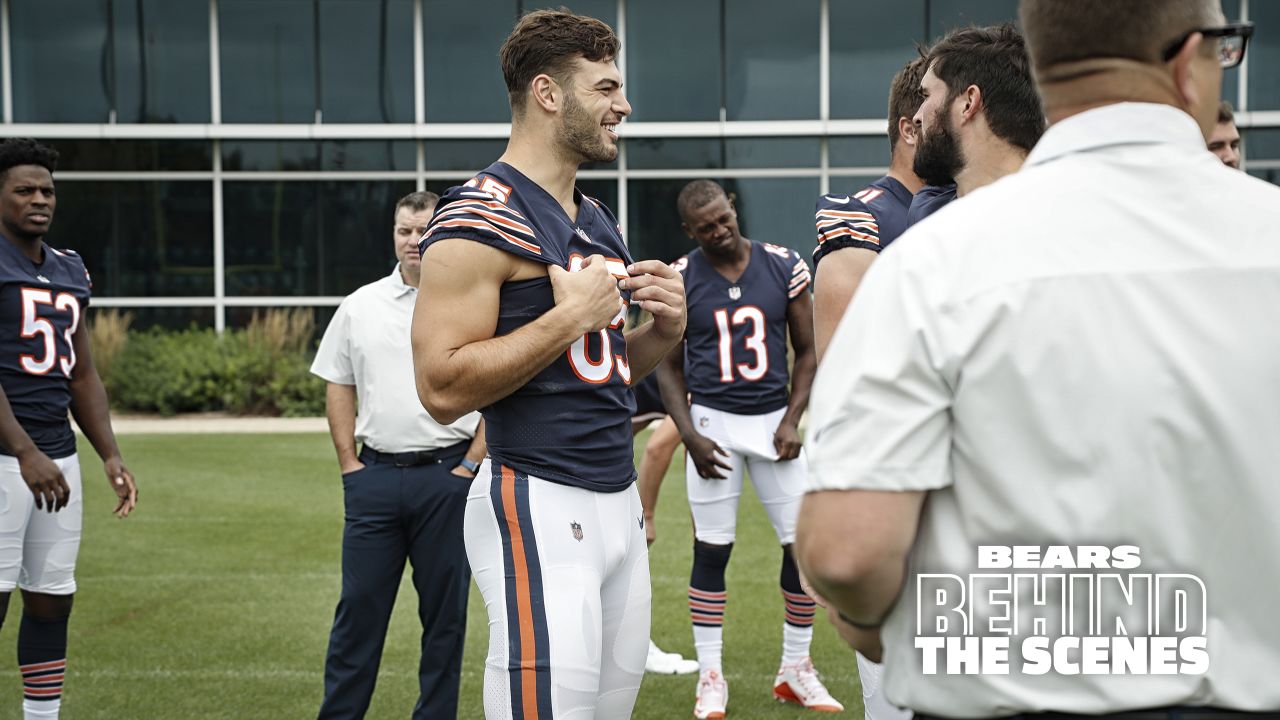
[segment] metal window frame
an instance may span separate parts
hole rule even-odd
[[[213,307],[217,332],[225,330],[227,307],[332,307],[341,302],[341,296],[227,296],[223,191],[226,183],[253,181],[350,181],[413,180],[417,189],[423,190],[428,182],[463,178],[474,172],[427,170],[425,141],[457,139],[507,139],[510,123],[425,123],[424,0],[413,0],[414,122],[391,124],[288,124],[222,123],[219,0],[208,0],[210,56],[210,122],[189,124],[76,124],[14,123],[10,0],[0,0],[0,75],[2,79],[0,137],[32,136],[51,139],[202,140],[211,142],[211,169],[199,171],[62,171],[57,177],[69,181],[93,180],[211,182],[213,195],[214,291],[212,296],[116,297],[95,298],[94,306],[120,308],[177,307]],[[673,122],[625,122],[619,129],[623,138],[616,168],[581,171],[580,178],[615,181],[618,193],[617,214],[624,229],[630,218],[628,180],[697,178],[709,175],[725,178],[759,178],[818,177],[822,193],[828,192],[833,178],[881,175],[887,167],[831,167],[829,140],[834,137],[883,136],[888,128],[886,119],[835,119],[830,116],[831,84],[830,51],[831,29],[830,0],[819,0],[819,117],[810,120]],[[409,171],[224,171],[220,148],[226,140],[406,140],[415,142],[415,169]],[[686,169],[636,169],[628,166],[627,138],[747,138],[752,137],[816,137],[821,144],[817,167]],[[1247,55],[1239,71],[1236,123],[1241,128],[1280,128],[1280,110],[1253,111],[1247,106],[1250,59]],[[616,30],[624,48],[617,61],[625,84],[627,76],[627,0],[616,0]],[[1280,159],[1246,161],[1254,169],[1280,169]],[[1241,20],[1249,18],[1250,0],[1241,0]]]

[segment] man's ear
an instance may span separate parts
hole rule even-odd
[[[963,102],[961,114],[961,124],[971,120],[983,109],[984,101],[981,88],[976,85],[969,85],[960,98]]]
[[[1200,101],[1200,93],[1196,85],[1198,78],[1195,73],[1195,60],[1204,40],[1203,34],[1193,33],[1187,40],[1176,55],[1168,62],[1175,88],[1184,109],[1191,114]]]
[[[911,147],[915,147],[918,142],[918,128],[910,117],[899,117],[897,123],[899,136],[904,143]]]
[[[681,224],[681,228],[690,239],[696,239],[693,234],[692,230],[686,223],[682,222]]]
[[[557,112],[561,103],[563,90],[557,81],[549,75],[544,73],[536,76],[531,82],[531,92],[532,98],[536,105],[545,111],[552,113]]]

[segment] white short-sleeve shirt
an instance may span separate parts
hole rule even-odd
[[[343,300],[325,332],[311,368],[312,373],[332,383],[355,386],[358,398],[355,438],[382,452],[399,452],[440,449],[474,437],[480,418],[479,412],[469,413],[450,425],[442,425],[433,420],[421,404],[417,397],[410,339],[410,327],[417,289],[404,284],[398,264],[390,275],[360,288]]]
[[[874,262],[834,337],[811,394],[810,489],[929,490],[902,595],[883,628],[887,698],[901,706],[949,717],[979,717],[1048,710],[1094,713],[1173,705],[1207,705],[1247,710],[1280,709],[1280,633],[1275,610],[1280,589],[1280,275],[1280,189],[1221,165],[1188,115],[1168,106],[1127,102],[1084,112],[1051,126],[1020,171],[953,203],[907,232]],[[1207,674],[924,674],[917,638],[917,583],[921,573],[975,574],[978,545],[1137,546],[1143,572],[1195,574],[1207,589]]]

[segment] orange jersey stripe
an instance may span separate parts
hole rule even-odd
[[[524,543],[516,507],[515,488],[515,474],[511,468],[504,465],[502,469],[502,499],[512,545],[513,568],[516,578],[517,595],[516,599],[521,647],[520,668],[525,720],[538,720],[535,634],[533,624],[530,585]]]

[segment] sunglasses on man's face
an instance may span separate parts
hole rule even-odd
[[[1167,46],[1163,54],[1163,60],[1167,62],[1177,55],[1192,34],[1199,33],[1206,38],[1219,38],[1218,57],[1221,65],[1225,70],[1238,66],[1244,58],[1247,43],[1254,31],[1254,24],[1250,22],[1239,22],[1211,28],[1197,28],[1189,31]]]

